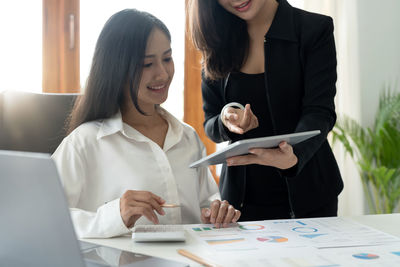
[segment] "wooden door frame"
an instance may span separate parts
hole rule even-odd
[[[195,129],[206,148],[208,155],[216,151],[216,145],[206,136],[203,125],[204,119],[204,113],[202,108],[201,79],[201,54],[194,46],[189,35],[188,18],[186,15],[185,35],[184,76],[184,121],[190,125]],[[217,183],[219,182],[219,178],[216,172],[215,166],[210,166],[210,169]],[[187,10],[188,0],[185,0],[185,10]]]
[[[80,92],[80,35],[79,31],[80,27],[80,14],[79,10],[80,4],[80,0],[42,0],[43,16],[43,53],[42,92],[55,93],[75,93]]]

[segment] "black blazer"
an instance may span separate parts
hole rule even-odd
[[[264,48],[265,60],[265,85],[267,96],[267,104],[273,120],[273,130],[275,134],[283,134],[320,129],[321,134],[309,140],[294,146],[294,152],[298,159],[298,164],[289,170],[279,170],[288,182],[288,189],[294,212],[296,217],[301,217],[319,208],[323,205],[337,197],[343,188],[343,184],[337,163],[327,140],[327,136],[336,122],[336,117],[334,99],[336,92],[336,52],[333,31],[333,22],[330,17],[305,11],[292,7],[284,0],[280,0],[274,20],[265,38]],[[204,125],[206,133],[213,142],[232,141],[240,139],[239,135],[234,134],[224,127],[219,117],[222,107],[226,104],[225,89],[229,79],[229,75],[224,79],[214,81],[208,80],[203,75],[202,84],[203,107],[205,114],[205,120]],[[220,189],[222,198],[227,200],[236,207],[240,208],[243,204],[245,189],[245,166],[228,167],[224,164],[222,170],[220,182]]]

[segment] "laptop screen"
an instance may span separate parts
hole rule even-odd
[[[6,266],[57,266],[64,267],[76,266],[80,267],[84,265],[69,213],[67,202],[61,184],[56,167],[49,155],[37,153],[0,151],[0,209],[1,213],[0,228],[2,232],[0,240],[0,262]]]
[[[146,266],[179,267],[188,266],[187,264],[155,257],[124,251],[117,249],[89,243],[77,240],[69,212],[68,206],[55,164],[49,154],[8,151],[0,150],[0,212],[1,216],[0,225],[1,232],[0,245],[0,262],[2,266],[12,267],[17,266],[55,266],[59,267],[118,266]]]

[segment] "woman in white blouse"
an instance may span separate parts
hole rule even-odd
[[[150,14],[133,9],[127,9],[114,14],[106,23],[98,39],[89,76],[84,94],[76,102],[69,121],[69,134],[63,141],[53,155],[58,168],[69,203],[76,232],[79,237],[110,237],[128,233],[130,228],[137,224],[167,224],[212,223],[219,227],[238,220],[241,213],[227,202],[219,200],[218,188],[207,168],[189,169],[189,164],[205,155],[205,149],[197,134],[191,127],[179,121],[159,105],[167,99],[168,91],[174,72],[174,66],[170,44],[171,39],[169,31],[161,21]],[[163,204],[169,203],[178,204],[176,208],[162,208]]]

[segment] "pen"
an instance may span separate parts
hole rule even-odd
[[[177,252],[182,255],[205,266],[208,267],[219,267],[219,265],[217,265],[206,260],[195,255],[188,251],[184,249],[178,249]]]
[[[168,208],[173,208],[180,207],[180,205],[174,204],[162,204],[161,207]]]

